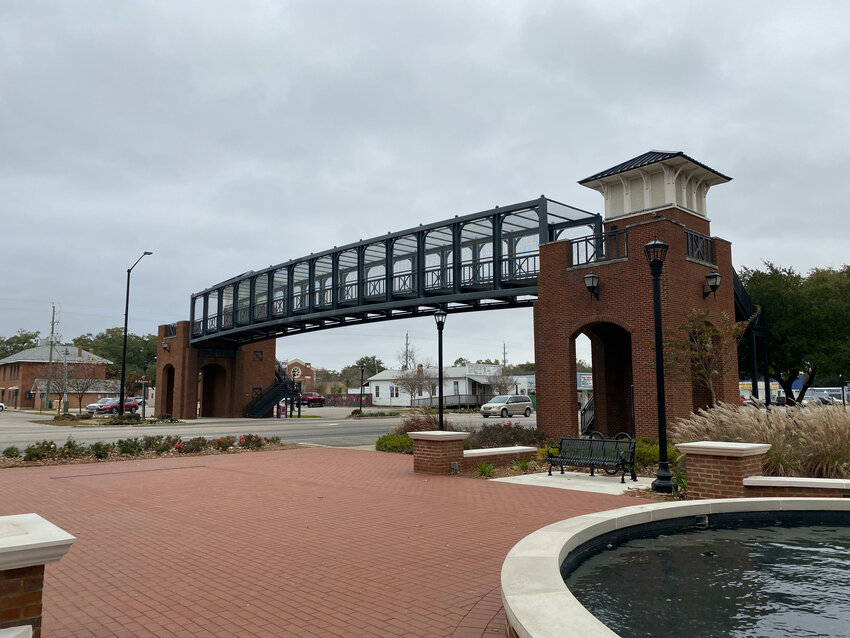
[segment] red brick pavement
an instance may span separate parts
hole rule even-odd
[[[77,537],[77,542],[60,562],[46,566],[44,597],[44,637],[202,636],[487,637],[503,635],[504,619],[498,590],[501,563],[512,545],[535,529],[566,517],[640,503],[634,498],[412,473],[412,457],[357,450],[306,448],[286,451],[0,470],[0,515],[35,512]]]

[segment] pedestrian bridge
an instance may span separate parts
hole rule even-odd
[[[191,344],[204,348],[229,347],[295,334],[343,326],[431,314],[441,307],[456,312],[529,306],[536,300],[540,244],[570,238],[574,265],[625,256],[625,238],[615,233],[604,233],[601,216],[541,196],[537,199],[454,218],[346,245],[236,276],[191,296]]]

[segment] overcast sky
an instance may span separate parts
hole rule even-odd
[[[130,332],[153,333],[159,324],[188,319],[190,295],[235,275],[369,237],[545,195],[582,208],[602,213],[602,197],[575,182],[651,149],[682,151],[734,179],[708,193],[712,233],[732,241],[734,266],[759,267],[764,259],[803,271],[848,263],[850,151],[850,2],[478,2],[166,1],[156,2],[3,0],[0,4],[0,273],[0,337],[25,329],[49,334],[51,302],[55,302],[65,339],[123,324],[126,271],[144,250],[153,251],[132,272]],[[407,334],[423,358],[436,359],[436,332],[431,317],[317,332],[278,340],[278,355],[337,369],[368,353],[393,364]],[[450,315],[445,332],[445,359],[501,357],[504,342],[510,363],[534,359],[530,309]]]

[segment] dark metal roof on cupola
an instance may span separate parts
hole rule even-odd
[[[650,151],[577,182],[583,185],[588,183],[647,166],[658,163],[682,158],[706,170],[720,178],[722,182],[731,181],[732,178],[724,175],[680,151],[676,152],[652,150]]]

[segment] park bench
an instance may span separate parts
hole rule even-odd
[[[625,483],[625,473],[629,470],[632,481],[638,481],[634,470],[635,442],[627,433],[618,433],[614,439],[606,439],[598,432],[592,432],[588,438],[561,438],[558,449],[550,448],[547,452],[547,461],[549,465],[549,477],[554,466],[559,466],[563,475],[565,466],[572,467],[588,467],[592,477],[596,469],[602,469],[606,474],[615,475],[621,472],[621,483]]]

